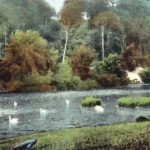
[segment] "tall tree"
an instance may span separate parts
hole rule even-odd
[[[126,31],[128,38],[128,44],[135,43],[142,55],[143,54],[144,54],[147,48],[146,48],[148,43],[149,46],[150,30],[149,32],[150,24],[150,16],[144,16],[146,17],[139,16],[134,18],[133,18],[129,20],[127,25],[129,26],[126,26]]]
[[[5,47],[7,43],[7,35],[9,31],[9,28],[11,24],[8,17],[2,12],[0,12],[0,38],[3,38],[4,36],[4,43]]]
[[[105,56],[105,49],[104,44],[105,46],[104,42],[105,44],[104,38],[105,30],[106,32],[110,29],[114,29],[114,30],[118,29],[118,28],[120,25],[120,20],[118,16],[114,13],[110,11],[106,11],[98,13],[92,18],[91,18],[90,22],[91,24],[92,25],[99,28],[100,26],[101,30],[101,41],[102,45],[101,43],[102,47],[101,50],[102,60],[104,60]]]
[[[37,29],[38,27],[38,25],[45,25],[46,23],[46,19],[51,19],[49,18],[55,15],[55,12],[53,8],[44,0],[10,0],[0,0],[0,8],[4,13],[5,11],[7,15],[12,23],[14,24],[16,30],[17,29],[25,30],[30,29]]]
[[[62,63],[63,61],[64,63],[66,52],[68,42],[69,34],[69,30],[68,32],[69,28],[70,28],[75,25],[79,23],[82,19],[83,8],[82,1],[80,0],[66,0],[62,9],[60,13],[61,21],[62,23],[65,27],[66,37],[64,50]]]

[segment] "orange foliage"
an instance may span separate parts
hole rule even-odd
[[[73,71],[76,75],[80,76],[82,80],[84,80],[88,79],[91,75],[91,73],[90,66],[94,59],[94,55],[95,56],[91,49],[87,47],[86,47],[83,45],[82,44],[79,48],[75,49],[75,50],[71,58],[70,63]]]
[[[138,51],[138,47],[137,47],[136,43],[133,43],[128,46],[123,54],[124,65],[126,68],[127,69],[131,71],[133,71],[136,67],[140,66],[144,66],[144,65],[146,62],[146,60],[144,56],[142,56],[142,54]]]

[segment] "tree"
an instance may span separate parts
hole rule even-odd
[[[91,18],[100,12],[102,12],[110,10],[113,5],[116,1],[117,0],[84,0],[85,11],[88,17]]]
[[[92,18],[91,19],[90,21],[91,25],[92,25],[99,28],[100,26],[101,30],[101,36],[102,42],[101,40],[102,45],[101,52],[102,56],[102,60],[104,60],[105,56],[104,41],[104,34],[106,29],[108,31],[110,28],[115,30],[119,28],[120,24],[120,20],[118,16],[114,13],[110,11],[104,11],[106,12],[101,12],[97,14]]]
[[[71,57],[70,62],[72,69],[74,73],[75,74],[81,77],[82,80],[87,80],[91,75],[91,73],[90,66],[93,61],[95,57],[95,54],[94,53],[90,48],[83,45],[79,46],[76,50],[75,48],[73,55]]]
[[[5,56],[4,60],[6,61],[5,64],[6,67],[6,64],[11,76],[12,81],[14,78],[18,77],[19,81],[23,79],[25,75],[31,74],[32,72],[36,72],[41,75],[45,75],[50,71],[48,70],[52,70],[53,66],[54,65],[55,65],[54,59],[50,57],[54,56],[54,53],[48,53],[47,50],[48,45],[47,41],[40,37],[39,33],[35,31],[28,31],[26,32],[18,31],[13,35],[11,37],[10,42],[7,46],[5,50]],[[1,72],[3,72],[2,70],[5,69],[1,64],[5,63],[3,61],[0,65],[1,68]],[[52,54],[51,55],[51,56],[48,55]]]
[[[6,13],[10,21],[16,29],[23,30],[33,29],[37,29],[38,27],[38,25],[45,25],[47,18],[49,21],[51,17],[54,16],[55,16],[55,12],[48,3],[44,0],[25,0],[20,1],[16,0],[0,0],[0,5],[2,12]],[[6,8],[8,9],[5,9]]]
[[[64,60],[66,61],[62,64],[60,64],[58,72],[55,77],[56,82],[59,89],[64,90],[76,89],[80,81],[80,77],[77,76],[73,74],[72,68],[70,66],[68,62],[68,60]]]
[[[119,79],[119,81],[120,85],[124,85],[128,83],[127,75],[123,64],[123,60],[122,57],[117,54],[111,54],[106,58],[105,57],[104,61],[100,62],[98,66],[96,67],[97,71],[100,75],[101,76],[101,74],[105,76],[102,76],[103,77],[109,79],[107,80],[112,80],[110,79],[109,78],[109,74],[111,78],[111,75],[116,75]],[[107,77],[108,75],[108,78]]]
[[[136,3],[135,0],[118,0],[116,10],[115,10],[118,15],[124,20],[128,20],[128,19],[140,16],[144,16],[142,15],[146,16],[149,15],[150,11],[150,1],[148,0],[136,0]]]
[[[6,47],[7,41],[7,33],[8,35],[10,24],[11,26],[9,19],[4,13],[0,12],[0,38],[4,37],[4,44]]]
[[[144,55],[145,52],[148,51],[150,34],[149,30],[150,26],[150,16],[139,16],[135,18],[133,18],[129,21],[130,25],[127,29],[126,27],[126,31],[129,39],[129,41],[131,36],[132,38],[132,35],[135,35],[137,40],[135,41],[131,41],[137,44],[135,45],[137,45],[139,50],[141,53],[142,54]]]
[[[69,28],[70,28],[75,25],[79,23],[82,19],[82,15],[83,9],[82,5],[81,0],[66,0],[60,14],[61,18],[61,21],[64,26],[65,26],[66,36],[65,46],[64,49],[63,58],[62,62],[66,61],[65,60],[66,51],[68,42],[68,40],[69,36],[68,38],[69,31],[68,33]]]

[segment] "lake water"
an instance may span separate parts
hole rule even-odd
[[[35,93],[13,94],[0,94],[0,133],[8,132],[38,131],[53,130],[65,128],[87,126],[91,126],[116,124],[123,123],[134,122],[137,117],[141,115],[146,115],[146,116],[150,115],[150,108],[138,108],[134,109],[124,108],[119,108],[117,105],[117,98],[124,96],[134,96],[135,98],[141,96],[146,96],[150,97],[150,85],[133,85],[122,88],[118,89],[96,90],[75,92],[73,91],[66,92],[46,93]],[[102,99],[102,106],[104,109],[104,113],[99,113],[93,108],[83,108],[81,105],[81,99],[86,96],[94,96],[98,97]],[[9,121],[9,115],[13,118],[18,118],[18,124],[11,124]],[[16,101],[18,105],[15,108],[14,101]],[[69,100],[69,104],[66,103],[66,100]],[[41,112],[40,107],[42,110]]]

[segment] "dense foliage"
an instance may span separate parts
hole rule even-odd
[[[150,20],[149,1],[145,0],[139,0],[135,1],[131,0],[65,0],[64,4],[60,12],[57,15],[55,11],[45,0],[28,0],[24,1],[12,0],[0,0],[0,66],[0,89],[12,89],[14,90],[25,85],[34,86],[45,84],[49,85],[50,84],[59,89],[76,89],[76,90],[119,86],[129,84],[127,77],[126,70],[132,71],[136,69],[136,67],[149,67],[150,63],[149,58],[150,53],[149,49],[150,45],[149,38]],[[148,82],[146,78],[150,78],[143,73],[141,76],[144,82]],[[67,67],[65,60],[68,59]]]
[[[38,32],[28,30],[30,31],[25,32],[19,31],[12,35],[10,39],[10,42],[7,46],[5,50],[5,54],[4,61],[0,61],[0,76],[1,80],[5,81],[5,82],[7,86],[7,82],[18,81],[22,82],[26,85],[48,84],[50,83],[51,75],[53,73],[50,73],[53,69],[55,65],[56,59],[57,59],[54,54],[56,53],[47,51],[47,48],[46,48],[48,44],[46,40],[41,37],[40,36]]]
[[[122,59],[119,55],[115,54],[111,54],[107,57],[109,58],[105,58],[104,61],[100,62],[97,66],[97,70],[98,74],[97,75],[97,79],[98,83],[104,87],[113,87],[121,85],[125,85],[128,84],[127,74],[126,73],[124,68]]]
[[[74,73],[75,74],[81,77],[82,80],[85,80],[91,77],[91,73],[90,66],[91,64],[94,60],[94,53],[90,48],[86,47],[83,45],[82,44],[79,48],[75,49],[72,56],[71,57],[71,61],[70,61],[72,69]]]
[[[76,89],[78,84],[79,84],[80,80],[80,77],[79,77],[75,75],[74,76],[71,68],[69,64],[68,65],[68,61],[63,62],[65,63],[59,65],[59,69],[57,74],[56,75],[55,79],[58,87],[60,90],[65,90]]]
[[[143,82],[146,83],[150,83],[150,68],[148,68],[146,69],[140,73],[140,75],[142,79]]]

